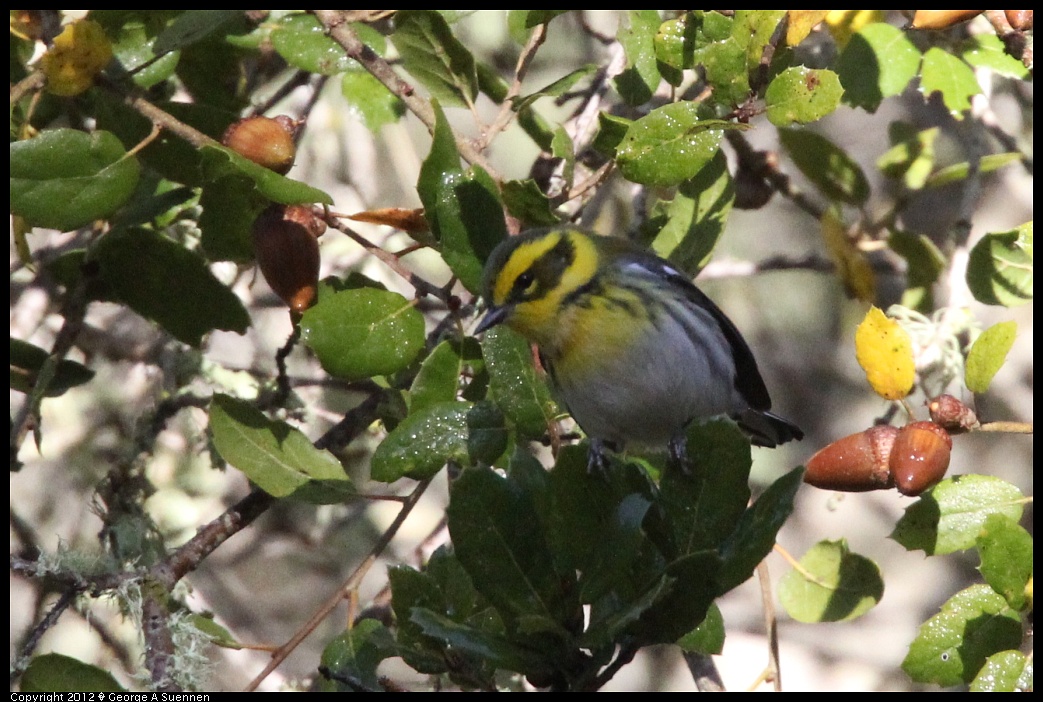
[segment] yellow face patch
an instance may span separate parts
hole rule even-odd
[[[567,296],[588,283],[594,278],[598,267],[598,251],[594,243],[587,235],[572,229],[561,228],[526,237],[514,243],[493,283],[491,293],[494,305],[511,305],[511,311],[505,320],[508,325],[541,346],[557,346],[568,331],[571,317],[564,302]]]

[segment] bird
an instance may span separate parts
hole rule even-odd
[[[694,421],[721,415],[732,417],[756,446],[772,447],[804,437],[798,425],[771,412],[771,399],[752,352],[735,325],[689,278],[670,263],[627,239],[602,235],[568,224],[529,230],[504,240],[490,253],[484,268],[481,293],[488,308],[475,329],[476,335],[503,323],[536,345],[551,386],[589,440],[588,471],[605,473],[610,452],[622,452],[629,443],[668,449],[670,461],[687,471],[686,428]]]

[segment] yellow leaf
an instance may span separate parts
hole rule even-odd
[[[827,16],[826,23],[838,47],[843,48],[854,34],[868,24],[883,20],[883,12],[879,10],[831,10]]]
[[[879,308],[873,306],[856,330],[855,341],[856,357],[874,391],[889,400],[899,400],[909,394],[915,381],[915,366],[911,338],[897,321],[887,318]]]
[[[112,47],[101,25],[91,20],[80,20],[66,26],[64,30],[54,39],[53,45],[41,59],[41,68],[47,79],[47,87],[53,93],[63,96],[72,96],[83,92],[93,85],[95,77],[103,70],[113,57]]]
[[[823,216],[821,222],[823,235],[827,248],[848,293],[860,300],[871,303],[875,300],[875,279],[872,268],[861,250],[857,248],[847,233],[845,226],[834,209],[829,209]]]
[[[789,10],[786,41],[787,45],[794,46],[798,44],[806,38],[814,27],[824,20],[831,11],[825,10]]]

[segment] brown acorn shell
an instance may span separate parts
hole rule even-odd
[[[275,293],[295,312],[301,313],[313,305],[316,299],[320,260],[319,246],[316,237],[325,229],[325,225],[314,216],[307,206],[274,204],[270,206],[255,220],[252,230],[252,238],[255,256],[264,278]]]
[[[932,422],[913,422],[902,428],[895,439],[889,460],[891,473],[895,485],[902,494],[916,496],[938,483],[944,476],[949,466],[951,454],[952,440],[948,433],[943,428]]]
[[[809,459],[806,464],[805,482],[823,489],[851,492],[857,492],[891,488],[894,484],[890,468],[891,449],[900,429],[889,425],[880,425],[840,439],[826,446]]]
[[[222,138],[222,144],[257,164],[284,175],[292,168],[296,154],[296,145],[294,139],[296,124],[291,118],[284,116],[273,117],[255,116],[242,119],[229,126]]]

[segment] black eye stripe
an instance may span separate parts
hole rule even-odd
[[[573,263],[575,258],[575,247],[568,237],[564,237],[537,259],[523,272],[516,277],[512,286],[510,298],[515,302],[538,299],[546,295],[548,291],[552,290],[559,284],[564,273]]]

